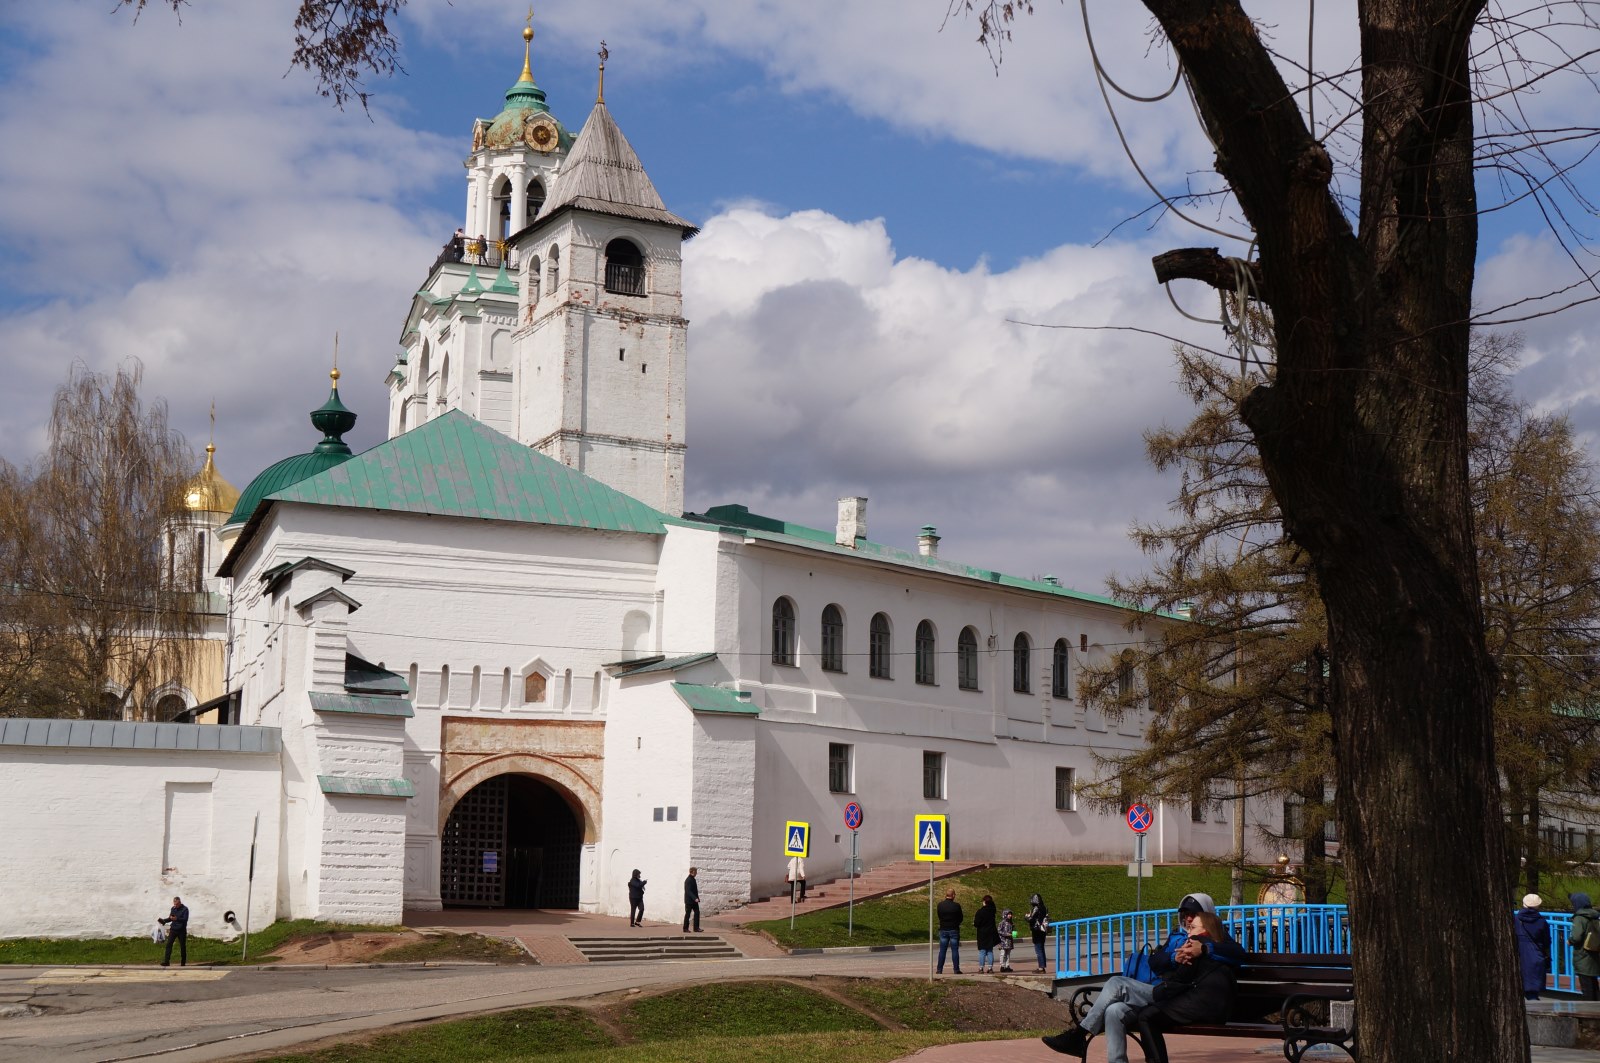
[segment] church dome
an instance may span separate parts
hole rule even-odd
[[[256,476],[239,496],[224,527],[237,527],[247,522],[262,500],[271,495],[350,459],[354,454],[341,437],[354,426],[358,416],[342,404],[337,393],[338,369],[331,372],[333,387],[326,402],[309,415],[314,426],[324,433],[324,438],[308,453],[288,457],[273,464]]]
[[[540,115],[549,115],[545,91],[534,82],[530,67],[532,31],[530,26],[523,31],[525,43],[525,61],[521,76],[505,94],[505,106],[488,124],[480,143],[475,143],[474,148],[508,149],[520,143],[535,151],[565,150],[574,137],[552,114],[543,122],[533,121]],[[549,140],[541,142],[536,138],[549,136],[540,129],[554,131],[553,143]]]
[[[217,472],[214,462],[215,445],[208,443],[206,450],[206,460],[200,472],[184,487],[184,507],[193,512],[228,513],[234,509],[240,497],[240,491]]]

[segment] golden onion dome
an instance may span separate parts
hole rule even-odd
[[[201,471],[185,486],[184,505],[189,511],[204,512],[230,513],[239,500],[240,491],[218,473],[214,463],[215,444],[208,444],[206,448],[207,457]]]

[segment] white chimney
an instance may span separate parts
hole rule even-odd
[[[867,497],[844,497],[838,500],[838,516],[836,530],[836,544],[854,549],[857,539],[865,539],[867,535],[866,517]]]
[[[937,547],[941,537],[937,534],[935,526],[930,525],[921,526],[917,540],[918,554],[924,557],[937,557]]]

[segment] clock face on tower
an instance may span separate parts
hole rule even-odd
[[[541,152],[553,151],[558,142],[558,128],[553,120],[546,115],[526,117],[523,128],[523,139],[531,149]]]

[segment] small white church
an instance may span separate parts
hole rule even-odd
[[[222,911],[249,912],[253,925],[295,917],[392,924],[407,910],[476,905],[624,913],[630,869],[653,881],[651,914],[674,910],[678,881],[695,865],[708,911],[782,890],[786,822],[810,823],[810,878],[842,875],[850,849],[844,805],[864,807],[858,852],[867,866],[911,858],[914,815],[947,814],[953,859],[996,862],[1127,861],[1132,838],[1120,815],[1079,803],[1079,783],[1097,776],[1096,757],[1137,745],[1144,720],[1113,727],[1078,701],[1075,672],[1137,640],[1128,609],[1102,597],[941,558],[934,526],[899,547],[869,537],[866,498],[841,498],[834,528],[812,529],[730,505],[683,511],[690,353],[681,295],[681,248],[696,226],[668,210],[600,94],[576,135],[552,114],[530,71],[526,30],[524,66],[497,116],[473,123],[464,223],[414,296],[388,383],[387,442],[356,455],[341,440],[357,419],[333,389],[304,437],[310,449],[265,469],[207,526],[208,589],[227,598],[223,697],[201,709],[202,724],[0,720],[0,835],[12,841],[0,878],[0,936],[137,933],[175,892],[195,910],[196,933],[218,933]],[[1159,805],[1150,856],[1159,861],[1232,851],[1231,804]]]

